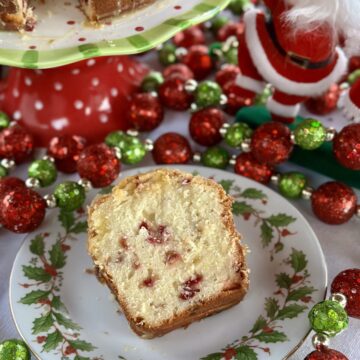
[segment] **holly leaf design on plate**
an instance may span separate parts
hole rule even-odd
[[[75,323],[73,321],[62,314],[57,312],[53,312],[54,315],[58,323],[68,329],[79,330],[81,329],[81,327]]]
[[[77,222],[70,230],[70,232],[76,234],[83,233],[87,231],[87,222],[85,221],[79,221],[81,222]]]
[[[254,212],[255,210],[253,207],[245,202],[240,202],[236,201],[233,203],[232,210],[235,215],[239,215],[250,214]]]
[[[272,227],[269,226],[267,221],[263,221],[260,228],[261,232],[261,238],[263,247],[264,247],[268,246],[271,242],[273,238],[273,231]]]
[[[40,234],[35,237],[35,238],[31,240],[30,247],[30,251],[34,254],[40,256],[44,255],[44,237]]]
[[[257,319],[253,327],[250,331],[251,333],[255,333],[261,329],[266,325],[266,321],[264,317],[260,315]]]
[[[278,300],[274,298],[267,298],[265,304],[265,308],[267,315],[270,319],[274,319],[275,316],[279,308]]]
[[[291,291],[287,297],[286,301],[297,301],[304,297],[305,296],[312,294],[315,290],[315,288],[306,286],[302,287],[300,287],[296,289]]]
[[[81,356],[80,355],[76,355],[74,359],[75,360],[92,360],[90,358]]]
[[[222,180],[218,182],[223,188],[226,193],[229,193],[233,185],[234,181],[235,180]]]
[[[32,280],[34,280],[38,281],[45,282],[49,281],[51,279],[51,275],[46,272],[43,268],[39,267],[29,266],[25,266],[24,264],[23,268],[23,272],[26,277]]]
[[[20,303],[28,305],[34,304],[38,302],[40,300],[47,298],[50,293],[49,291],[39,290],[34,290],[27,294],[22,298],[20,299]]]
[[[260,190],[255,188],[249,188],[245,190],[240,194],[241,197],[250,199],[259,200],[263,200],[267,199],[267,195]]]
[[[286,214],[281,213],[276,215],[271,215],[271,216],[267,218],[267,220],[270,224],[271,225],[275,227],[283,227],[287,226],[292,223],[296,221],[296,218],[293,217]]]
[[[223,359],[223,354],[221,353],[212,353],[214,354],[210,354],[205,357],[201,358],[201,360],[219,360]]]
[[[300,313],[304,312],[307,308],[307,306],[304,306],[296,304],[292,304],[290,305],[283,307],[285,308],[280,309],[278,314],[276,318],[280,320],[289,319],[297,317]]]
[[[258,340],[262,342],[269,343],[283,342],[287,340],[287,336],[282,332],[274,330],[270,331],[272,332],[262,332],[254,337],[258,339]]]
[[[55,243],[49,252],[50,258],[51,263],[54,268],[59,269],[65,266],[66,262],[66,257],[61,247],[61,243],[59,241]]]
[[[295,272],[300,272],[306,268],[307,264],[307,262],[305,254],[301,251],[299,251],[293,248],[290,257],[290,261],[291,265]]]
[[[74,213],[71,211],[66,211],[62,209],[61,209],[59,213],[58,219],[66,231],[68,232],[74,224],[75,222]]]
[[[46,332],[50,329],[54,322],[51,312],[48,312],[47,314],[40,316],[42,317],[36,318],[33,322],[32,334],[33,333],[35,335],[42,332]]]
[[[57,310],[64,309],[65,309],[65,305],[62,302],[60,296],[53,296],[51,303],[52,307]]]
[[[258,359],[257,355],[253,349],[252,350],[249,346],[243,345],[245,346],[241,346],[236,349],[236,360],[254,360]]]
[[[85,351],[91,351],[97,348],[92,345],[92,344],[83,340],[68,340],[69,344],[75,349]]]
[[[63,338],[61,333],[57,330],[53,331],[55,332],[49,334],[43,347],[43,350],[46,352],[56,349],[60,342],[63,341]]]
[[[277,284],[280,288],[289,289],[292,283],[292,280],[288,274],[284,273],[281,273],[276,275],[276,282]]]

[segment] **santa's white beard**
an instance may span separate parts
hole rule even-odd
[[[292,7],[290,9],[286,14],[286,20],[292,23],[295,31],[298,30],[307,30],[311,31],[315,29],[321,24],[327,23],[340,35],[344,36],[347,42],[347,51],[352,54],[357,52],[360,56],[360,0],[286,0],[287,4]]]

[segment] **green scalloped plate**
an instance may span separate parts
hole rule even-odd
[[[151,49],[166,41],[180,31],[188,27],[208,20],[226,7],[231,0],[158,0],[153,4],[136,11],[119,17],[95,27],[86,23],[84,16],[77,6],[77,1],[66,2],[54,0],[49,0],[42,4],[38,4],[35,11],[38,17],[38,23],[34,31],[23,34],[15,32],[4,31],[0,32],[0,64],[26,68],[48,68],[57,67],[93,57],[113,55],[127,55],[141,53]]]

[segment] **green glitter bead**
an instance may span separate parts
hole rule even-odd
[[[220,86],[215,82],[211,81],[205,81],[201,83],[200,83],[197,88],[195,92],[195,102],[199,108],[201,108],[213,106],[217,106],[220,104],[221,100],[222,91]]]
[[[279,183],[278,185],[280,193],[285,197],[290,198],[297,198],[301,197],[302,190],[304,189],[307,183],[306,177],[301,173],[297,172],[288,172],[290,173],[285,173],[280,176]]]
[[[315,305],[311,310],[308,315],[312,329],[318,333],[323,333],[331,337],[334,336],[348,327],[348,315],[344,309],[338,302],[330,300],[325,300]]]
[[[239,122],[234,124],[233,124],[228,128],[226,133],[224,139],[227,145],[231,147],[237,148],[240,147],[242,142],[246,139],[247,139],[251,138],[253,131],[246,123]]]
[[[8,171],[4,166],[0,165],[0,178],[4,177],[8,175]]]
[[[260,106],[264,106],[266,105],[269,98],[271,97],[272,93],[271,87],[266,86],[263,91],[263,92],[257,95],[256,96],[254,100],[254,104]]]
[[[218,15],[220,16],[217,16],[211,20],[211,24],[210,28],[212,32],[216,34],[221,28],[229,22],[229,18],[228,17],[223,15]]]
[[[9,127],[10,123],[10,119],[8,115],[5,113],[1,111],[0,112],[0,130],[5,128]]]
[[[223,55],[222,50],[222,44],[219,42],[213,42],[209,47],[209,54],[213,59],[217,60],[221,59],[222,55]]]
[[[208,167],[218,168],[221,169],[225,169],[229,163],[230,157],[229,153],[224,149],[220,147],[214,147],[206,150],[202,155],[201,160],[202,164]]]
[[[147,92],[157,91],[160,85],[164,82],[164,78],[160,72],[151,72],[146,76],[145,76],[141,84],[141,87],[142,91]]]
[[[105,143],[110,147],[119,147],[120,144],[125,141],[125,140],[128,135],[121,131],[117,131],[109,133],[105,139]]]
[[[229,50],[224,52],[224,58],[226,63],[229,64],[238,65],[238,49],[235,47],[230,47],[230,49]]]
[[[248,0],[231,0],[231,1],[228,7],[233,14],[237,15],[241,15],[244,11],[246,6],[250,4],[250,1]]]
[[[56,186],[54,193],[56,199],[58,207],[67,211],[71,211],[75,210],[79,208],[83,205],[86,196],[84,187],[74,182],[67,181],[69,182],[63,182]]]
[[[121,160],[124,164],[128,164],[131,165],[136,164],[142,161],[146,154],[146,150],[144,145],[139,139],[135,137],[127,136],[127,138],[122,142],[121,143],[119,147],[121,151]]]
[[[359,77],[360,79],[360,69],[358,69],[349,74],[348,79],[347,79],[350,85],[354,84]]]
[[[29,177],[37,179],[40,181],[40,185],[43,187],[49,186],[55,182],[57,178],[57,170],[54,164],[49,160],[35,160],[37,161],[33,161],[29,167],[28,172]]]
[[[164,44],[161,48],[158,53],[159,60],[162,65],[167,66],[173,64],[177,62],[176,52],[176,48],[175,45],[168,43],[169,44]]]
[[[319,148],[324,142],[326,138],[326,130],[322,124],[318,121],[314,119],[306,119],[300,124],[296,128],[294,132],[295,140],[296,144],[302,148],[306,150],[313,150]]]
[[[26,345],[23,341],[15,339],[10,339],[12,340],[7,340],[1,343],[0,346],[0,360],[30,360],[31,358],[30,352]]]

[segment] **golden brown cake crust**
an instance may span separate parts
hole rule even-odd
[[[248,270],[245,259],[245,253],[246,249],[240,243],[241,238],[235,227],[232,214],[232,199],[214,180],[197,177],[193,177],[189,174],[185,174],[177,170],[169,169],[159,169],[158,172],[162,172],[164,175],[178,177],[179,175],[186,176],[193,179],[195,178],[203,184],[215,188],[218,193],[224,208],[222,216],[223,222],[233,238],[235,237],[238,250],[237,259],[236,263],[237,267],[238,280],[226,285],[226,288],[216,295],[204,301],[198,303],[174,317],[153,327],[149,327],[142,323],[142,319],[137,319],[133,318],[128,310],[128,306],[124,298],[118,291],[110,274],[98,267],[97,269],[98,273],[106,283],[116,298],[130,325],[134,332],[140,336],[147,339],[161,336],[178,328],[185,327],[193,322],[221,311],[235,305],[241,301],[247,292],[249,285]],[[106,202],[111,196],[111,194],[96,198],[88,209],[88,217],[89,221],[88,234],[89,239],[96,236],[92,221],[92,214],[101,204]],[[152,172],[129,177],[121,181],[115,188],[124,188],[129,184],[139,179],[140,176],[143,181],[152,176]],[[96,265],[97,260],[92,251],[92,247],[89,240],[88,251]]]

